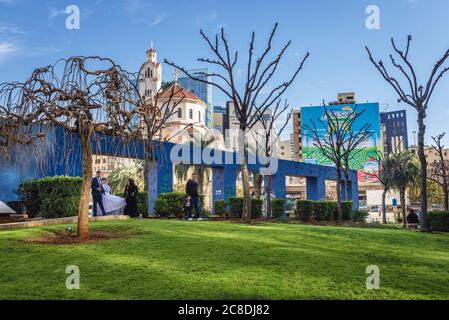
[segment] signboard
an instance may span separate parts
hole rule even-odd
[[[380,128],[379,103],[365,103],[363,104],[349,104],[329,106],[328,108],[334,112],[339,118],[343,118],[349,114],[356,107],[358,112],[366,111],[355,121],[351,129],[355,131],[360,130],[361,127],[367,123],[371,124],[370,130],[373,132],[370,138],[362,144],[354,151],[354,155],[350,161],[350,168],[358,171],[358,177],[359,181],[364,183],[377,182],[377,178],[365,173],[376,173],[378,170],[378,163],[375,159],[377,150],[381,150]],[[322,154],[318,147],[314,146],[313,133],[308,130],[307,127],[312,127],[312,120],[317,128],[319,137],[324,137],[327,133],[327,121],[325,115],[325,109],[323,106],[305,107],[301,108],[302,128],[302,151],[304,162],[316,164],[329,165],[334,164]]]

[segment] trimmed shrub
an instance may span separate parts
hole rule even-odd
[[[155,206],[156,215],[163,217],[167,217],[174,216],[178,218],[183,218],[185,214],[185,210],[184,203],[186,195],[183,193],[175,192],[170,193],[163,193],[159,195],[156,201]],[[202,215],[204,212],[204,197],[200,195],[200,209]]]
[[[369,215],[369,213],[365,211],[361,210],[356,210],[352,211],[352,221],[355,222],[360,222],[364,223]]]
[[[353,202],[351,201],[343,201],[342,204],[342,217],[344,221],[348,221],[351,220],[353,211]]]
[[[232,197],[230,198],[229,199],[229,204],[230,216],[233,218],[242,218],[243,210],[243,198],[239,197]],[[251,199],[251,218],[253,219],[257,219],[261,217],[262,215],[263,200],[261,199]]]
[[[271,205],[272,217],[275,218],[279,218],[284,216],[285,208],[285,199],[272,199],[271,201]]]
[[[325,220],[323,221],[329,220],[328,213],[328,206],[327,202],[321,201],[315,201],[313,202],[312,203],[312,210],[313,214],[312,215],[315,220],[315,221],[319,222]]]
[[[83,179],[78,177],[54,176],[56,177],[47,177],[40,179],[35,179],[22,182],[19,186],[17,192],[20,198],[25,204],[29,217],[33,218],[39,216],[45,218],[53,218],[73,216],[78,215],[79,201],[80,201],[82,184]]]
[[[141,215],[143,216],[141,217],[146,217],[148,213],[148,192],[139,192],[137,195],[137,202],[138,214]]]
[[[222,200],[219,200],[214,202],[214,207],[215,215],[217,215],[223,217],[226,215],[226,206],[227,208],[226,202]]]
[[[439,211],[435,211],[433,212],[429,212],[429,222],[432,230],[435,231],[449,231],[449,212]]]
[[[168,217],[173,215],[179,218],[183,217],[185,213],[184,205],[185,197],[185,193],[172,192],[174,193],[164,193],[159,195],[156,201],[155,206],[155,210],[157,215],[161,217]]]
[[[303,200],[298,200],[296,204],[296,209],[295,214],[297,218],[303,222],[305,222],[309,221],[312,216],[313,212],[313,206],[311,201]]]

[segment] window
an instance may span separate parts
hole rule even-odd
[[[201,122],[202,122],[201,116],[201,112],[199,110],[198,115],[198,121]]]
[[[189,118],[193,120],[193,111],[191,108],[189,111]]]
[[[182,109],[180,108],[179,107],[177,112],[178,118],[182,118]]]
[[[148,68],[147,71],[146,75],[148,79],[150,76],[150,68]]]

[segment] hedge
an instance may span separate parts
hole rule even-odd
[[[369,215],[369,213],[365,211],[361,210],[354,210],[352,213],[352,221],[355,222],[366,222],[366,219]]]
[[[226,216],[226,211],[227,205],[225,201],[221,200],[218,200],[214,202],[214,210],[215,215],[221,216],[222,217]]]
[[[428,212],[429,221],[432,231],[449,231],[449,212],[439,211]]]
[[[295,214],[298,219],[304,222],[309,221],[312,217],[316,222],[323,221],[338,221],[338,206],[336,201],[318,201],[298,200],[296,209]],[[342,201],[342,207],[343,211],[342,213],[344,222],[352,219],[352,209],[353,205],[351,201]]]
[[[275,218],[279,218],[284,216],[285,210],[285,199],[272,199],[271,202],[271,207],[272,217]]]
[[[51,218],[74,216],[78,215],[79,204],[83,179],[79,177],[56,176],[54,177],[47,177],[39,179],[28,180],[21,183],[17,190],[20,200],[24,202],[28,215],[32,218],[36,217]]]
[[[229,208],[231,217],[236,218],[242,218],[243,212],[243,198],[239,197],[232,197],[230,198],[229,199]],[[262,213],[263,201],[262,199],[251,199],[251,218],[254,219],[258,219],[258,218],[262,217]]]
[[[297,202],[295,214],[297,218],[303,222],[306,222],[310,220],[312,216],[313,212],[313,208],[312,203],[311,201],[303,200],[298,200]]]
[[[155,205],[155,210],[157,215],[161,217],[167,217],[174,216],[178,218],[183,218],[186,212],[184,204],[186,195],[185,193],[175,192],[170,193],[163,193],[159,195]],[[200,195],[200,207],[201,215],[203,215],[205,210],[204,209],[204,197]],[[191,214],[195,214],[194,210]]]
[[[137,195],[137,203],[138,215],[141,215],[142,217],[146,217],[148,213],[148,192],[143,192],[139,191]],[[124,193],[115,193],[115,195],[123,198],[124,197]]]

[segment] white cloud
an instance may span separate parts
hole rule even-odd
[[[4,59],[11,55],[13,53],[17,51],[17,50],[16,46],[12,43],[4,41],[2,42],[0,42],[0,60]],[[3,0],[0,0],[1,1]]]
[[[0,24],[0,35],[5,36],[17,35],[25,33],[18,27],[13,25]],[[0,0],[1,1],[3,0]]]
[[[155,26],[162,22],[166,17],[165,15],[158,15],[160,16],[156,16],[151,23],[151,26]]]

